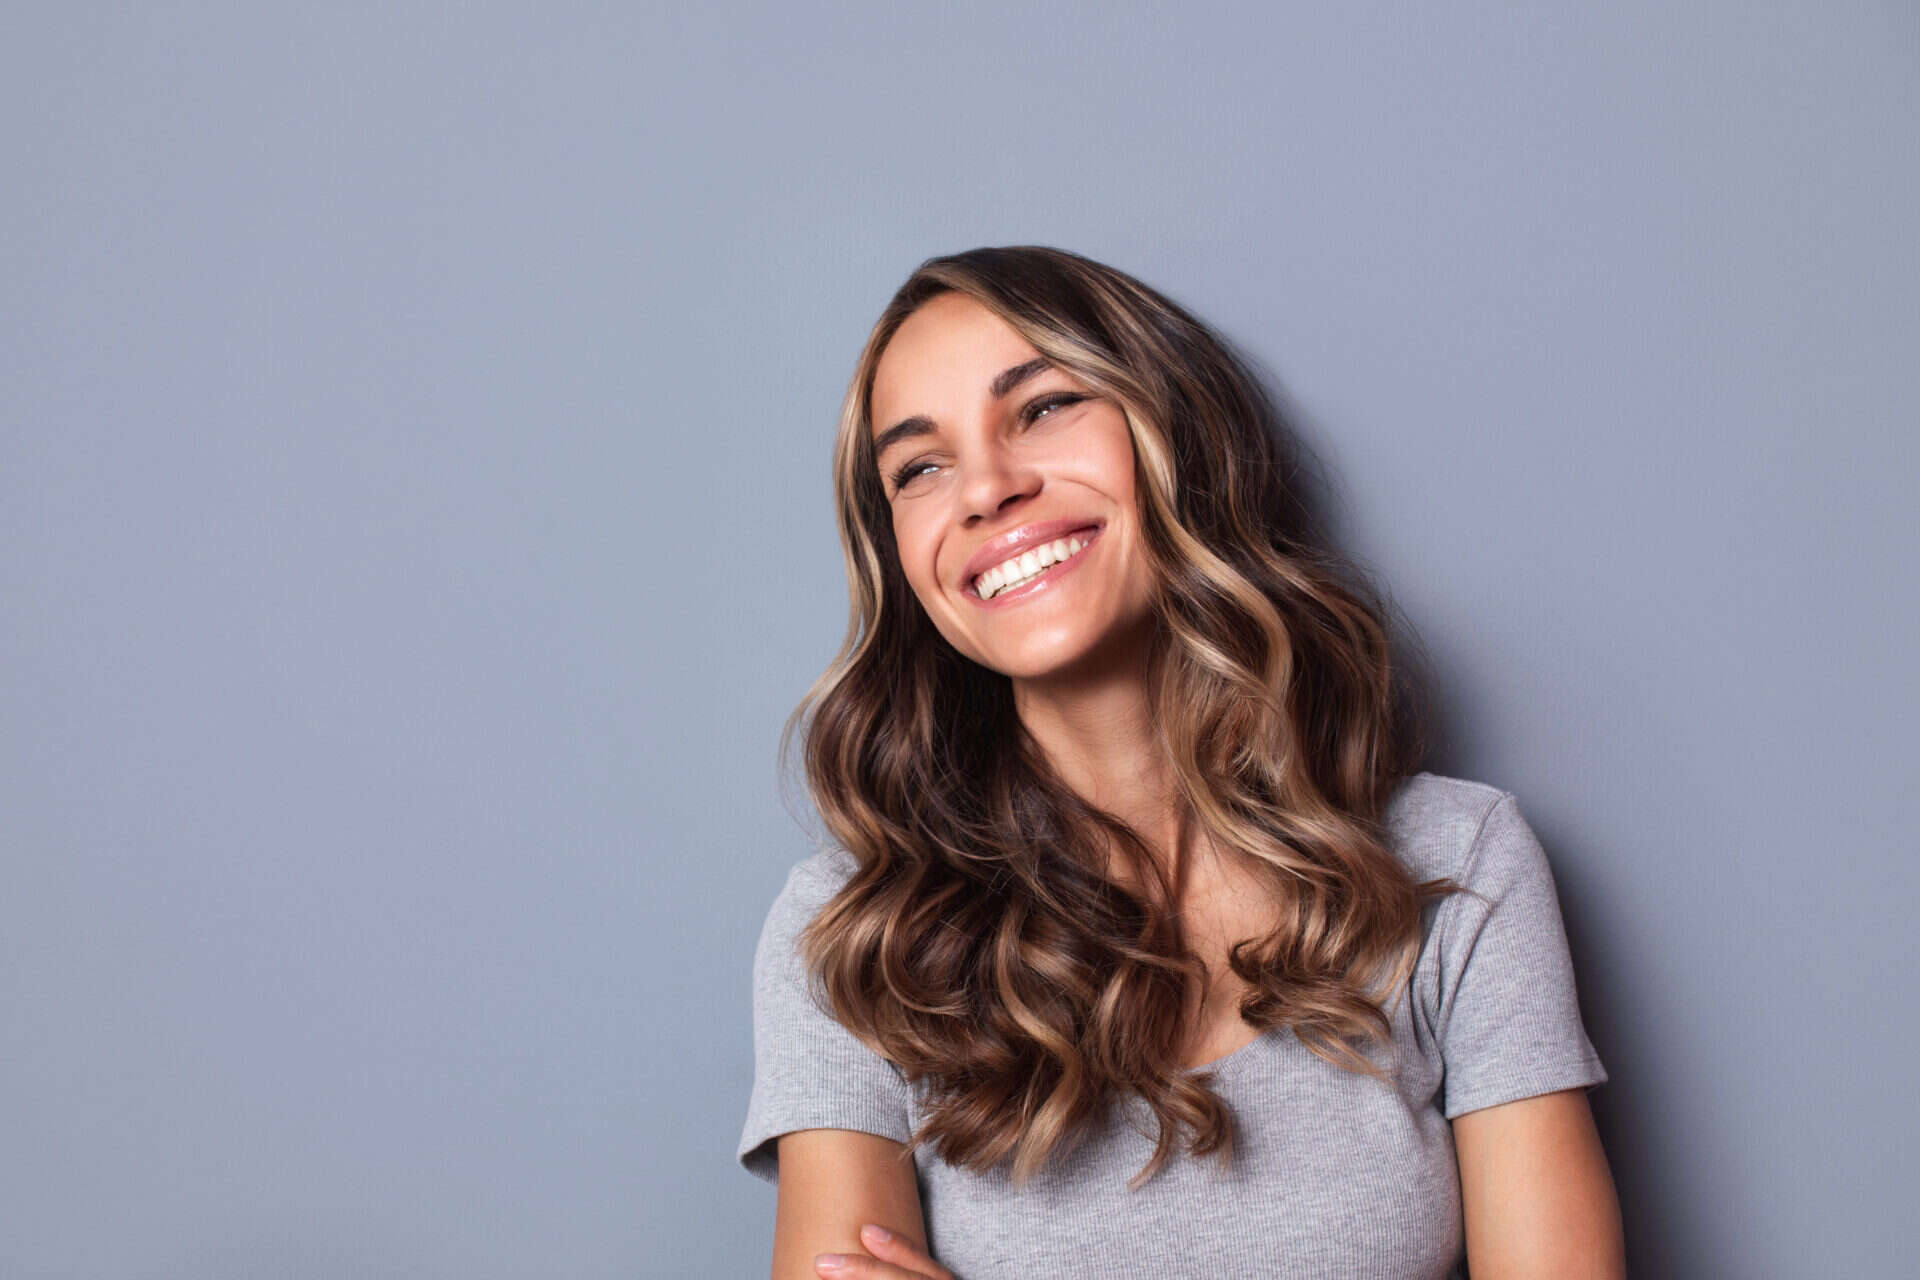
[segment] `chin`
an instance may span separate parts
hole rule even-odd
[[[1016,611],[1009,611],[977,630],[964,624],[973,620],[950,617],[940,629],[950,645],[974,663],[1012,680],[1040,680],[1072,675],[1079,668],[1110,663],[1137,646],[1148,610],[1142,609],[1137,617],[1124,611],[1114,616],[1098,604],[1075,617],[1033,618],[1025,628],[1008,625],[1018,620]]]
[[[1097,646],[1081,645],[1068,648],[1049,648],[1044,651],[1028,650],[1017,653],[999,653],[986,655],[975,660],[1012,680],[1036,680],[1069,675],[1093,653]]]

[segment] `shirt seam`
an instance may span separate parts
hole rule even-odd
[[[1461,886],[1462,891],[1449,894],[1435,922],[1434,934],[1436,942],[1435,957],[1437,962],[1448,938],[1448,929],[1462,909],[1458,904],[1461,899],[1469,894],[1484,900],[1484,896],[1466,887],[1483,853],[1483,840],[1492,817],[1502,804],[1514,798],[1513,793],[1502,790],[1487,807],[1481,817],[1462,863],[1452,878]]]

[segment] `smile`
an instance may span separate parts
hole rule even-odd
[[[1022,594],[1035,583],[1051,578],[1076,563],[1080,553],[1094,541],[1100,532],[1099,528],[1090,528],[1047,543],[1039,544],[981,573],[972,585],[972,592],[984,603],[1006,598],[1009,594]]]

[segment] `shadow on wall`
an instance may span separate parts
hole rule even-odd
[[[1583,845],[1576,835],[1543,826],[1538,833],[1552,864],[1578,985],[1583,1018],[1611,1078],[1588,1095],[1621,1199],[1630,1276],[1713,1275],[1715,1268],[1710,1242],[1691,1230],[1687,1216],[1672,1209],[1693,1199],[1664,1153],[1672,1144],[1660,1136],[1682,1131],[1680,1126],[1663,1121],[1678,1109],[1678,1099],[1663,1095],[1661,1086],[1672,1074],[1659,1068],[1656,1046],[1639,1042],[1646,1019],[1633,1016],[1639,1000],[1613,977],[1625,970],[1616,960],[1622,948],[1619,931],[1606,926],[1607,913],[1580,870],[1612,857],[1608,851]],[[1716,1143],[1699,1131],[1699,1117],[1689,1117],[1685,1127],[1690,1143]]]
[[[1576,837],[1553,829],[1528,813],[1552,864],[1587,1029],[1609,1072],[1609,1081],[1588,1094],[1620,1197],[1631,1275],[1687,1275],[1711,1273],[1707,1241],[1689,1238],[1686,1220],[1665,1210],[1688,1199],[1670,1162],[1662,1162],[1659,1119],[1672,1104],[1650,1090],[1665,1075],[1641,1065],[1659,1060],[1652,1046],[1636,1042],[1635,996],[1608,979],[1624,969],[1613,961],[1621,944],[1580,867],[1600,865],[1608,851],[1583,847]],[[1305,442],[1320,435],[1271,370],[1237,345],[1235,351],[1270,396],[1269,433],[1276,445],[1296,508],[1287,517],[1309,542],[1335,551],[1378,591],[1386,612],[1396,659],[1423,697],[1429,751],[1425,768],[1449,776],[1476,778],[1475,766],[1451,745],[1473,738],[1454,729],[1473,720],[1470,712],[1458,712],[1450,693],[1461,683],[1447,678],[1422,640],[1417,625],[1401,611],[1388,583],[1377,578],[1373,569],[1349,551],[1338,517],[1341,507],[1327,467]]]

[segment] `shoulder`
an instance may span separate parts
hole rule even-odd
[[[1423,1052],[1440,1065],[1441,1110],[1448,1119],[1504,1103],[1604,1081],[1607,1077],[1581,1021],[1576,986],[1552,869],[1514,794],[1485,784],[1424,773],[1409,779],[1390,801],[1392,840],[1408,868],[1419,878],[1447,877],[1464,890],[1425,904],[1425,937],[1414,983],[1414,1015]]]
[[[910,1132],[911,1096],[897,1068],[840,1024],[816,987],[796,942],[800,932],[851,876],[857,864],[850,854],[835,850],[812,855],[791,867],[768,912],[755,954],[752,997],[755,1078],[738,1154],[747,1169],[772,1181],[777,1175],[776,1137],[808,1129],[851,1129],[906,1142]]]
[[[1498,810],[1509,809],[1518,821],[1517,806],[1512,793],[1482,782],[1423,772],[1406,778],[1388,801],[1383,818],[1393,852],[1417,879],[1451,878],[1464,880]]]
[[[805,924],[850,880],[857,868],[857,862],[849,852],[830,846],[790,866],[785,882],[772,904],[769,914],[770,923],[776,917],[784,921],[797,918],[800,925]]]
[[[785,883],[770,906],[756,945],[753,963],[753,998],[756,1020],[765,1031],[783,1038],[795,1034],[795,1028],[810,1027],[820,1034],[830,1034],[826,1020],[830,1017],[800,943],[800,936],[834,894],[851,877],[856,865],[850,854],[824,852],[805,859],[790,868]]]
[[[835,846],[820,851],[792,865],[782,886],[769,907],[757,947],[757,966],[763,969],[777,967],[791,959],[795,938],[855,873],[858,864],[851,854]]]

